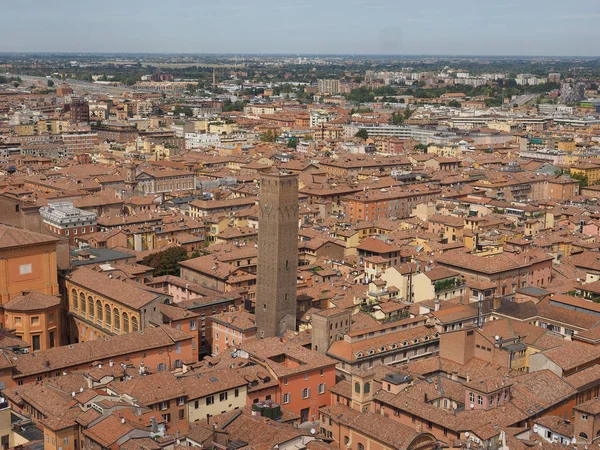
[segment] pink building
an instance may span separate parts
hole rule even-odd
[[[256,329],[255,316],[244,310],[235,310],[233,311],[214,316],[209,319],[212,321],[212,355],[218,355],[228,348],[239,346],[243,343],[256,339]]]

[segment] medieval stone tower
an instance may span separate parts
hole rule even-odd
[[[269,174],[261,177],[259,212],[258,260],[256,306],[256,320],[259,338],[278,336],[289,330],[296,330],[296,294],[298,251],[298,175]]]

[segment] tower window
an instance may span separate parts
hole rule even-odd
[[[266,308],[266,304],[263,304],[263,311],[266,311],[267,307]]]

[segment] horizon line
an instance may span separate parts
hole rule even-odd
[[[39,54],[50,55],[126,55],[130,56],[139,55],[170,55],[177,56],[181,55],[190,56],[287,56],[300,57],[304,56],[339,57],[362,57],[413,58],[433,57],[442,58],[555,58],[562,58],[575,59],[579,58],[594,59],[599,59],[600,55],[562,55],[540,54],[536,55],[532,54],[523,55],[515,54],[463,54],[459,53],[453,54],[418,53],[412,54],[372,53],[324,53],[272,52],[207,52],[203,53],[181,52],[109,51],[98,52],[93,51],[0,51],[0,55],[35,55]]]

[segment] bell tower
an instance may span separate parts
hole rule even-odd
[[[352,373],[352,408],[361,412],[370,412],[374,397],[374,372],[367,372],[360,370],[358,370]]]
[[[261,179],[259,209],[257,287],[255,307],[258,338],[264,338],[282,335],[287,330],[296,330],[296,301],[298,250],[298,174],[265,174]]]

